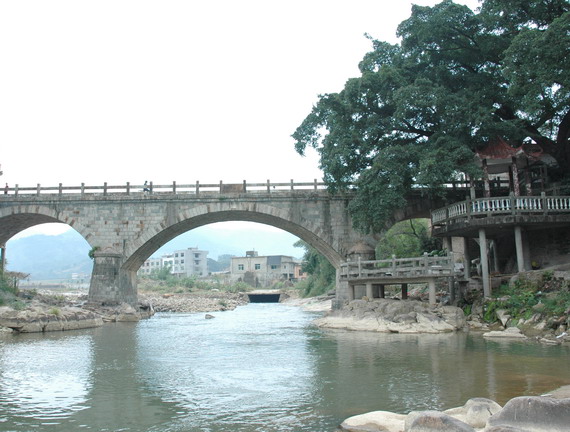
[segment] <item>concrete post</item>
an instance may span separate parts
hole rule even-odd
[[[483,285],[484,296],[488,297],[491,295],[489,279],[488,253],[486,233],[484,229],[480,227],[479,232],[480,260],[481,270],[481,274]]]
[[[522,235],[522,231],[521,227],[517,225],[514,228],[515,242],[517,262],[518,272],[525,272],[524,257],[524,252]]]
[[[464,276],[466,279],[470,278],[471,274],[471,258],[469,250],[469,238],[467,237],[463,237],[464,247]]]
[[[369,298],[367,299],[372,299],[373,297],[373,287],[371,282],[367,282],[366,285],[366,296]]]
[[[433,306],[434,305],[436,305],[436,290],[435,279],[431,277],[428,281],[429,295],[429,304]]]
[[[122,270],[121,266],[123,259],[122,254],[113,253],[95,252],[94,257],[94,264],[91,279],[88,300],[91,303],[112,305],[122,303],[127,303],[134,306],[137,302],[136,283],[136,272],[131,270]]]

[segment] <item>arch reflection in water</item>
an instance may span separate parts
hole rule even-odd
[[[73,413],[87,408],[88,393],[92,385],[91,376],[93,350],[91,337],[87,335],[73,336],[54,333],[39,338],[34,335],[20,335],[3,339],[0,344],[3,348],[0,352],[0,381],[1,385],[0,400],[3,415],[9,416],[22,425],[28,424],[28,419],[34,419],[32,423],[58,424],[58,419],[68,417]]]

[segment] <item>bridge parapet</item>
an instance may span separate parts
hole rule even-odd
[[[105,181],[103,185],[92,186],[82,183],[78,186],[65,186],[61,183],[57,186],[42,186],[38,184],[32,187],[23,187],[17,186],[4,188],[4,194],[13,197],[40,196],[45,195],[74,196],[96,195],[100,196],[117,195],[123,196],[128,195],[144,195],[165,194],[197,196],[204,194],[210,195],[256,193],[294,192],[299,191],[305,192],[310,191],[326,191],[326,184],[315,179],[313,182],[295,182],[292,178],[289,182],[272,182],[268,180],[263,183],[247,183],[244,179],[243,183],[209,183],[203,184],[198,181],[191,184],[179,184],[175,181],[170,184],[162,185],[157,185],[152,182],[143,185],[126,183],[121,185],[108,185]]]

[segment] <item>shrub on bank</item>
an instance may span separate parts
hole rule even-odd
[[[528,319],[534,315],[539,314],[544,318],[558,317],[567,314],[570,309],[570,286],[568,282],[560,279],[554,279],[552,271],[545,271],[537,278],[520,277],[512,284],[502,286],[494,292],[492,298],[486,301],[483,306],[483,319],[487,322],[495,322],[497,318],[497,310],[503,310],[515,320]]]
[[[224,283],[220,280],[215,278],[209,280],[199,279],[195,276],[189,277],[178,277],[171,275],[164,277],[154,277],[150,276],[145,276],[139,279],[139,287],[141,290],[162,293],[175,293],[180,294],[185,293],[209,291],[216,290],[224,292],[236,293],[250,291],[254,288],[243,282],[238,282],[231,284]]]

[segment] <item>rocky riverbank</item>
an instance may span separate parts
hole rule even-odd
[[[468,400],[464,406],[443,411],[416,411],[405,414],[400,414],[384,411],[377,411],[351,417],[345,420],[339,427],[339,431],[348,432],[566,432],[570,430],[570,386],[566,386],[549,395],[541,396],[526,396],[513,398],[502,407],[494,401],[484,398],[475,398]]]
[[[324,317],[316,320],[315,323],[318,327],[364,331],[395,333],[443,333],[466,329],[466,322],[464,314],[460,308],[452,306],[441,306],[431,307],[424,302],[412,300],[377,299],[371,300],[364,299],[362,300],[354,300],[341,309],[331,311]]]
[[[220,291],[209,291],[200,293],[166,294],[160,294],[149,292],[139,294],[139,300],[146,302],[151,305],[155,312],[181,312],[186,313],[209,312],[232,310],[239,306],[249,303],[248,297],[246,293],[231,293]]]
[[[138,304],[134,307],[126,303],[110,306],[93,305],[88,303],[86,294],[74,293],[53,293],[48,291],[32,295],[26,293],[13,307],[6,306],[0,307],[0,330],[4,332],[10,331],[24,333],[74,330],[101,326],[106,322],[134,322],[150,317],[156,312],[180,312],[191,313],[221,311],[234,309],[249,302],[247,295],[243,293],[212,292],[177,294],[140,293]]]

